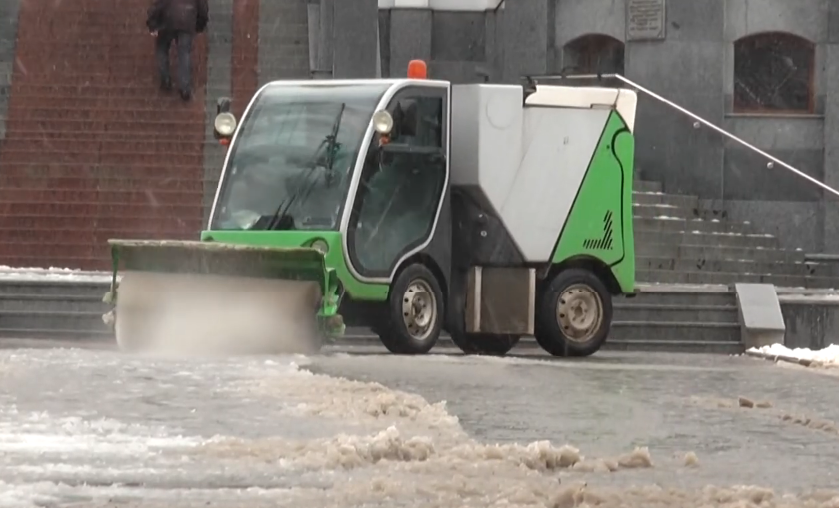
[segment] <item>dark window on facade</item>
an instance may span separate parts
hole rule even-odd
[[[565,47],[565,56],[564,67],[566,72],[570,74],[608,74],[615,73],[624,74],[624,45],[621,41],[605,35],[592,34],[579,37],[568,43]]]
[[[746,37],[734,42],[734,111],[745,113],[812,113],[814,109],[814,85],[815,49],[813,43],[794,35],[783,33],[765,33]]]

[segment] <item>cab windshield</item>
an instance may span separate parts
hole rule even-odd
[[[387,88],[387,84],[315,85],[276,85],[268,85],[259,95],[244,118],[229,156],[211,228],[217,230],[276,230],[283,229],[334,230],[338,227],[352,171],[365,133],[379,100]]]

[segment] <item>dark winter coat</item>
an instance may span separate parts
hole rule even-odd
[[[204,32],[208,22],[208,0],[154,0],[148,11],[147,26],[150,32],[159,31],[174,31],[191,33]]]

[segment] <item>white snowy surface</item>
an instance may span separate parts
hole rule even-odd
[[[563,396],[567,408],[534,408],[530,394],[547,380],[601,377],[607,370],[603,363],[587,376],[578,376],[585,364],[569,367],[552,361],[523,366],[524,359],[465,357],[330,357],[355,373],[377,371],[405,389],[432,389],[431,399],[374,382],[311,373],[299,366],[326,361],[298,356],[187,359],[128,356],[112,352],[67,350],[0,351],[0,507],[247,508],[394,508],[675,508],[837,508],[839,491],[808,490],[830,488],[839,445],[835,439],[813,437],[779,439],[777,422],[726,411],[709,411],[684,397],[695,392],[697,369],[676,377],[645,379],[652,373],[638,368],[665,368],[670,375],[685,368],[670,364],[618,366],[632,384],[621,394],[599,381],[580,384],[581,394]],[[742,367],[714,368],[705,375],[749,391],[766,388],[765,378],[737,377]],[[479,439],[467,433],[455,413],[472,421],[471,426],[508,437]],[[799,474],[787,487],[773,483],[771,474],[786,478]],[[776,489],[738,485],[731,482],[766,482]],[[510,437],[518,431],[530,436],[520,444]],[[803,483],[806,489],[800,496],[785,493]],[[450,413],[443,394],[461,408]],[[586,443],[582,448],[562,444],[572,440]],[[831,391],[817,386],[830,401]],[[748,448],[744,436],[756,439]],[[659,442],[647,450],[646,441]],[[553,427],[555,418],[567,419]]]
[[[46,268],[24,267],[23,268],[0,265],[0,281],[38,281],[43,280],[69,282],[109,282],[111,278],[111,274],[107,272],[84,271],[76,269],[55,267]]]
[[[813,350],[806,348],[799,348],[791,349],[781,344],[777,343],[768,346],[764,346],[760,348],[751,348],[746,351],[749,353],[758,353],[770,357],[774,357],[778,356],[807,361],[816,362],[826,365],[839,365],[839,345],[832,344],[821,350]]]

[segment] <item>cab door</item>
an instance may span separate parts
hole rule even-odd
[[[394,120],[394,127],[388,143],[380,147],[379,136],[374,134],[362,170],[350,214],[347,232],[347,251],[352,267],[363,280],[376,281],[388,281],[402,260],[426,247],[434,234],[448,178],[449,83],[430,83],[421,85],[412,83],[398,90],[389,102],[387,108]]]

